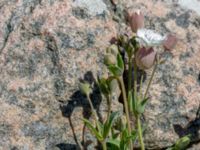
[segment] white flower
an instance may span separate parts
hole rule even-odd
[[[163,36],[156,32],[156,31],[148,29],[142,28],[143,29],[139,29],[137,32],[137,39],[139,43],[143,46],[151,47],[154,46],[161,45],[164,41],[166,38],[166,36]]]

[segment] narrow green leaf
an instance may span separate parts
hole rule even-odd
[[[83,119],[84,122],[88,128],[92,133],[93,134],[94,134],[99,141],[102,141],[103,139],[102,135],[100,135],[98,131],[96,129],[90,122],[89,120],[85,119]]]
[[[120,69],[124,71],[124,63],[122,58],[120,54],[118,54],[117,57],[117,64],[119,68],[122,68]]]
[[[132,142],[136,140],[137,138],[137,131],[135,130],[132,131],[130,135],[127,128],[123,130],[121,134],[120,141],[120,150],[129,150],[129,146],[130,142]]]
[[[99,121],[97,121],[98,130],[99,128],[100,132],[99,130],[100,135],[103,135],[104,125]]]
[[[124,138],[128,137],[129,133],[128,134],[128,129],[127,128],[123,130],[122,133],[122,139],[126,139]]]
[[[107,143],[113,145],[118,149],[115,150],[120,150],[120,141],[116,139],[109,139],[108,138]]]
[[[134,111],[133,110],[133,102],[132,91],[129,91],[128,94],[128,104],[130,112]]]
[[[149,98],[145,98],[144,100],[140,101],[138,107],[137,111],[140,115],[141,114],[144,112],[146,104]]]
[[[103,134],[104,140],[106,138],[109,133],[114,122],[119,115],[119,112],[113,112],[108,119],[104,125],[104,130]]]
[[[127,148],[128,141],[127,143],[128,140],[126,140],[129,134],[128,131],[127,127],[126,130],[125,128],[122,132],[120,146],[120,150],[126,150]]]
[[[132,109],[133,109],[133,111],[136,116],[138,114],[138,106],[139,104],[138,105],[139,101],[138,99],[136,93],[135,94],[132,93]],[[134,96],[133,95],[134,95]],[[133,98],[134,97],[134,98]]]
[[[135,141],[137,137],[137,131],[135,130],[133,130],[131,134],[132,135],[128,135],[127,133],[126,137],[123,138],[125,148],[128,147],[129,143]]]
[[[145,98],[145,99],[141,101],[141,105],[145,105],[149,98]]]
[[[127,45],[126,49],[125,47],[128,57],[131,58],[132,57],[134,49],[131,45]]]
[[[109,71],[115,76],[121,76],[123,74],[123,70],[117,66],[113,65],[109,65],[111,66],[108,66]]]
[[[129,140],[135,141],[137,137],[137,133],[139,133],[135,130],[134,129],[131,133],[131,135],[126,138]]]

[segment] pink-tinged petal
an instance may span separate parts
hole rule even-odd
[[[139,49],[136,54],[136,63],[139,68],[144,70],[147,69],[151,68],[154,64],[155,62],[156,56],[156,52],[152,49],[154,48],[147,48],[143,47]]]
[[[175,36],[171,34],[167,35],[167,37],[165,41],[163,43],[164,49],[168,51],[172,50],[175,46],[177,42],[177,40],[176,36]]]
[[[136,33],[138,29],[145,27],[144,26],[144,16],[139,10],[138,12],[134,12],[134,13],[130,15],[129,13],[129,23],[132,30],[132,31]]]

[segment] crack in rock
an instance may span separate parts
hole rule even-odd
[[[12,14],[8,21],[7,26],[7,33],[4,40],[3,45],[0,49],[0,55],[1,53],[4,49],[6,46],[11,33],[12,33],[12,32],[14,28],[11,23],[14,15],[13,16],[13,12]]]

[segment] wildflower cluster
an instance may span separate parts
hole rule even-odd
[[[98,84],[102,94],[104,95],[107,100],[108,108],[107,118],[102,123],[98,118],[94,109],[89,95],[91,91],[90,85],[86,84],[81,84],[81,90],[87,97],[89,101],[93,114],[95,118],[95,124],[93,124],[88,120],[84,119],[84,121],[87,126],[95,136],[102,145],[103,150],[109,149],[112,150],[133,150],[135,141],[138,140],[141,148],[141,150],[145,150],[145,145],[143,139],[143,132],[144,130],[140,119],[145,110],[145,106],[149,99],[148,94],[152,80],[158,65],[164,62],[161,57],[161,54],[165,51],[171,51],[174,47],[177,41],[176,37],[172,34],[164,35],[164,36],[158,33],[153,30],[144,28],[144,17],[142,13],[138,11],[128,15],[129,24],[131,28],[132,32],[132,36],[124,35],[118,36],[114,43],[107,50],[107,52],[104,58],[104,64],[106,65],[110,75],[106,78],[102,78],[98,77]],[[121,115],[119,112],[111,112],[111,103],[112,89],[116,86],[120,86],[121,94],[123,98],[124,109],[125,115]],[[140,81],[138,83],[138,72],[141,70],[145,71],[148,69],[153,68],[152,74],[145,89],[146,90],[142,90],[143,86],[143,76],[139,77]],[[131,117],[134,117],[135,121],[134,129],[131,123]],[[162,47],[164,51],[160,52],[156,51],[156,47]],[[128,78],[127,80],[124,80],[124,75],[127,74]],[[189,140],[181,140],[187,142]]]

